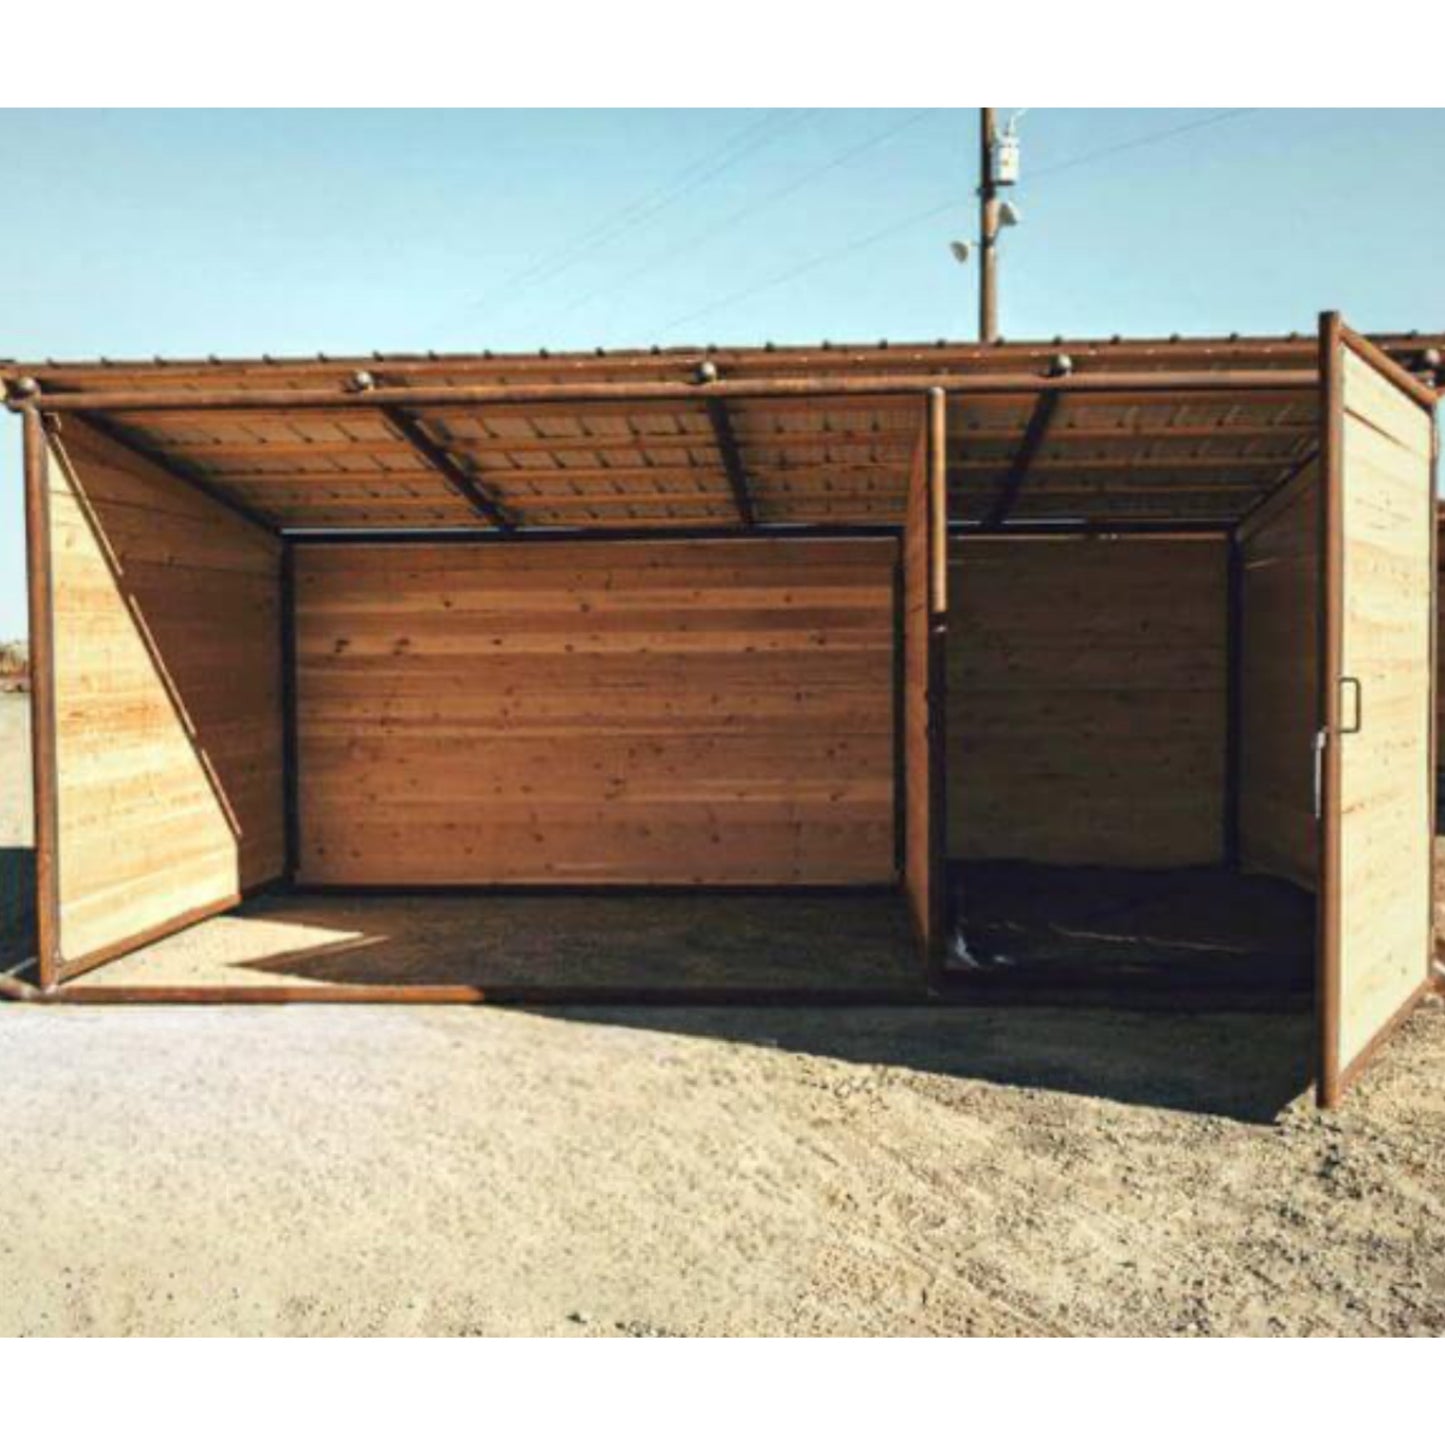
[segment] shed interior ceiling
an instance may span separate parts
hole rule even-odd
[[[1318,444],[1318,398],[1298,385],[1267,389],[1267,373],[1315,367],[1315,338],[1244,339],[686,350],[599,354],[169,362],[0,364],[0,379],[35,378],[43,394],[94,394],[96,406],[84,413],[152,457],[202,482],[280,530],[497,530],[499,518],[519,536],[552,531],[902,526],[909,465],[922,430],[923,394],[712,396],[699,384],[694,397],[442,402],[436,390],[451,387],[693,384],[706,363],[725,381],[828,384],[882,378],[913,384],[925,376],[1025,377],[1020,392],[960,392],[948,400],[948,509],[952,524],[1234,524],[1312,456]],[[390,405],[216,407],[217,392],[353,391],[360,370],[393,400]],[[1128,376],[1249,370],[1254,381],[1238,390],[1124,390]],[[1030,391],[1063,352],[1079,378],[1098,372],[1121,378],[1121,390]],[[109,396],[193,391],[197,407],[121,409]],[[1383,338],[1398,360],[1417,367],[1440,337]],[[426,388],[426,402],[399,407],[393,399],[407,388]]]
[[[867,397],[819,400],[731,400],[726,405],[751,514],[743,515],[707,405],[699,401],[418,407],[408,414],[520,531],[536,529],[901,525],[909,466],[921,425],[920,399]],[[1016,488],[1013,483],[1038,401],[1032,396],[953,397],[949,402],[948,477],[952,521],[982,523],[1012,494],[1009,520],[1035,522],[1233,522],[1293,473],[1318,445],[1314,397],[1297,392],[1114,397],[1083,393],[1063,395]],[[126,438],[197,475],[282,529],[493,528],[461,490],[423,456],[379,408],[328,412],[309,410],[116,413],[110,419]]]

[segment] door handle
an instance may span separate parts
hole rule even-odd
[[[1363,726],[1363,691],[1361,682],[1357,677],[1343,676],[1340,680],[1341,696],[1341,712],[1343,716],[1343,691],[1347,686],[1353,689],[1354,719],[1353,725],[1349,726],[1341,725],[1339,730],[1342,736],[1359,733]]]
[[[1328,728],[1319,728],[1314,735],[1313,744],[1313,816],[1317,820],[1322,818],[1323,808],[1324,756],[1328,741]]]

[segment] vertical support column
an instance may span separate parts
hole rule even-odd
[[[1428,752],[1429,759],[1428,844],[1431,863],[1431,882],[1427,902],[1430,945],[1430,976],[1433,985],[1438,991],[1443,980],[1438,958],[1438,943],[1435,900],[1436,847],[1439,825],[1438,695],[1440,662],[1439,641],[1439,482],[1440,421],[1438,409],[1432,418],[1430,464],[1430,494],[1432,507],[1429,558],[1430,592]]]
[[[281,545],[279,601],[282,725],[282,781],[284,804],[284,878],[288,886],[294,882],[299,863],[300,840],[299,817],[299,788],[296,710],[297,667],[296,662],[295,543],[283,537]]]
[[[22,412],[26,532],[34,839],[36,862],[36,921],[38,981],[42,989],[52,989],[57,983],[60,962],[57,755],[54,649],[54,621],[49,482],[49,444],[44,422],[38,408],[28,405]]]
[[[1343,642],[1343,426],[1342,325],[1339,313],[1321,315],[1319,362],[1321,394],[1320,620],[1318,724],[1316,738],[1316,808],[1319,826],[1319,875],[1316,896],[1317,1103],[1324,1108],[1336,1108],[1342,1091],[1337,1064],[1340,1034],[1340,898],[1341,868],[1339,708],[1339,679]]]
[[[1238,869],[1241,853],[1240,792],[1242,744],[1242,693],[1244,564],[1243,545],[1236,531],[1230,533],[1227,543],[1226,612],[1226,703],[1222,859],[1227,868]]]
[[[944,821],[944,708],[946,680],[947,577],[946,529],[946,400],[942,391],[931,391],[927,398],[909,481],[902,558],[903,736],[905,812],[903,885],[930,980],[938,978],[948,914]]]
[[[948,594],[947,467],[947,396],[941,388],[929,391],[927,441],[929,612],[928,641],[928,757],[930,808],[929,865],[932,881],[930,893],[931,970],[935,977],[941,972],[951,909],[947,853],[947,773],[946,742]]]

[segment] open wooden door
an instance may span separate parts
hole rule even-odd
[[[1330,1108],[1428,987],[1433,955],[1435,505],[1433,392],[1331,314],[1322,319],[1323,594],[1320,745],[1323,846],[1321,853],[1318,1098]]]
[[[25,421],[28,563],[32,648],[37,868],[37,974],[42,987],[51,988],[142,944],[236,904],[245,893],[280,876],[285,866],[282,770],[280,595],[281,543],[275,536],[137,452],[133,445],[78,418],[48,427],[30,410]]]

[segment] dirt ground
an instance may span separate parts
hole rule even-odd
[[[0,1332],[7,1334],[1440,1334],[1445,1322],[1445,1006],[1432,1001],[1415,1015],[1336,1115],[1319,1115],[1304,1097],[1309,1021],[1295,1014],[1163,1014],[1086,1008],[590,1009],[0,1006]],[[0,822],[19,817],[4,791]]]
[[[7,1333],[1026,1334],[1440,1333],[1445,1326],[1445,1008],[1433,1003],[1418,1013],[1338,1116],[1293,1100],[1304,1041],[1301,1020],[1025,1010],[680,1010],[552,1014],[481,1008],[0,1008],[0,1107],[8,1128],[0,1203],[0,1330]]]
[[[847,989],[867,997],[922,991],[923,979],[905,903],[891,891],[801,896],[748,890],[721,894],[680,892],[663,894],[383,895],[262,894],[231,911],[86,974],[86,984],[112,985],[474,985],[489,988],[702,989],[726,986],[746,990]]]

